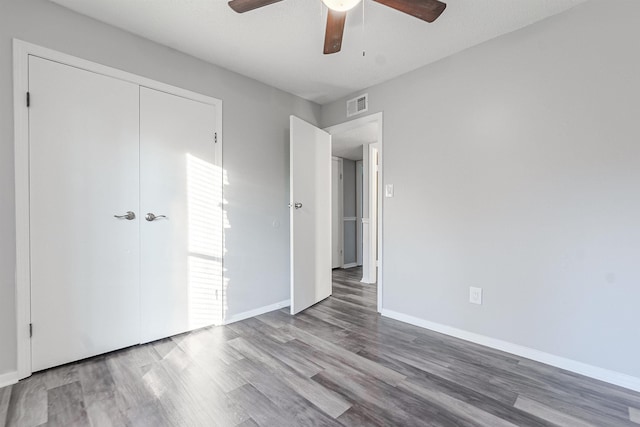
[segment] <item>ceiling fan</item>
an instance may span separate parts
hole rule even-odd
[[[328,7],[328,11],[324,47],[324,54],[331,54],[341,51],[342,40],[347,12],[358,4],[361,0],[322,0],[324,4]],[[446,4],[437,0],[374,0],[374,1],[410,15],[427,22],[432,22],[436,20],[446,8]],[[227,3],[235,12],[242,13],[275,3],[283,0],[232,0]]]

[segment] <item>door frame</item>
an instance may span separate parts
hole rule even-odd
[[[216,122],[217,142],[215,146],[216,154],[216,165],[223,169],[223,155],[222,100],[167,84],[121,70],[83,59],[51,49],[13,38],[14,159],[15,174],[16,254],[16,296],[15,300],[16,314],[17,368],[16,381],[31,376],[31,351],[30,328],[31,319],[30,268],[30,196],[29,177],[30,173],[29,158],[29,116],[26,101],[29,79],[28,68],[29,56],[35,56],[142,86],[215,106],[216,110]],[[224,178],[223,176],[222,196],[224,201]],[[225,230],[223,226],[222,233],[223,245]],[[225,283],[223,259],[223,283]]]
[[[361,266],[363,259],[363,235],[362,225],[363,203],[363,178],[364,180],[363,171],[363,160],[356,161],[356,246],[356,266]]]
[[[334,156],[330,160],[338,162],[338,171],[340,176],[338,184],[338,188],[337,201],[339,212],[339,216],[337,219],[339,226],[339,232],[340,256],[340,268],[344,268],[344,199],[343,201],[344,194],[343,173],[344,167],[342,158]],[[332,203],[334,198],[333,191],[333,182],[332,185]],[[332,219],[332,232],[333,230],[333,217]],[[333,248],[333,241],[332,243],[332,250]],[[333,266],[333,259],[332,264]],[[332,209],[333,212],[333,206]]]
[[[377,192],[378,208],[376,213],[377,225],[376,229],[373,224],[369,222],[370,231],[377,235],[378,251],[377,282],[377,311],[380,313],[383,309],[383,290],[384,246],[383,242],[384,218],[384,199],[383,195],[384,181],[384,155],[383,132],[383,112],[379,112],[351,120],[349,120],[339,124],[327,127],[324,130],[332,134],[348,131],[362,126],[374,122],[378,124],[378,132],[377,141],[370,144],[378,144],[379,158],[379,179]],[[368,177],[371,181],[371,172]],[[375,254],[373,257],[375,266]]]

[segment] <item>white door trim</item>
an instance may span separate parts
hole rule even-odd
[[[362,265],[363,259],[363,231],[362,227],[363,199],[363,172],[362,168],[363,160],[356,161],[356,265]]]
[[[369,261],[363,264],[363,269],[367,266],[369,271],[363,272],[363,277],[380,279],[376,275],[377,269],[379,265],[379,247],[375,246],[379,243],[380,230],[379,229],[380,221],[378,221],[379,213],[375,206],[380,206],[380,192],[377,191],[373,184],[377,183],[377,189],[381,189],[381,181],[379,173],[379,164],[381,156],[378,143],[372,143],[367,146],[368,152],[368,178],[369,184],[367,188],[369,193],[368,199],[369,223],[369,237],[367,243],[369,246],[366,252],[369,257]]]
[[[29,90],[28,59],[30,55],[57,62],[164,92],[216,106],[217,143],[216,148],[216,165],[223,168],[222,155],[223,134],[222,123],[222,100],[163,83],[114,68],[82,59],[50,49],[13,38],[14,117],[15,202],[16,206],[16,300],[17,372],[16,380],[23,379],[31,375],[31,351],[29,327],[31,317],[30,296],[30,240],[29,219],[30,215],[29,194],[29,131],[28,110],[26,104],[26,94]]]
[[[340,268],[344,268],[344,202],[343,198],[344,192],[344,182],[343,178],[344,164],[344,159],[336,156],[332,156],[332,161],[338,161],[338,170],[340,177],[338,184],[338,191],[337,200],[339,216],[336,220],[339,225],[339,242],[338,242],[341,251],[339,260]],[[332,219],[332,231],[333,229],[333,217]],[[332,192],[332,202],[334,197]],[[333,250],[333,242],[332,243],[332,252]],[[332,186],[332,190],[333,192],[333,184]]]
[[[376,122],[378,125],[378,132],[377,141],[373,142],[379,144],[379,171],[378,202],[377,218],[378,254],[379,260],[377,278],[377,312],[383,311],[383,290],[384,246],[383,242],[384,210],[384,205],[385,199],[383,198],[384,178],[384,155],[383,132],[383,113],[379,112],[325,128],[324,130],[332,134],[348,131],[362,126],[369,123]],[[373,224],[363,218],[363,227],[370,223],[369,227],[373,227]]]

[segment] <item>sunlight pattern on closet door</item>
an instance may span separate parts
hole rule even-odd
[[[222,174],[219,167],[192,155],[187,153],[186,157],[187,171],[188,231],[188,249],[189,253],[188,264],[188,312],[190,329],[221,323],[225,304],[224,299],[225,293],[221,283],[222,271],[222,227],[220,221],[214,219],[222,219]]]

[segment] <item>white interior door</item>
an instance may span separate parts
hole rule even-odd
[[[29,111],[30,157],[31,315],[33,327],[32,348],[32,370],[36,371],[139,343],[139,275],[138,86],[132,84],[36,57],[29,57],[29,85],[31,104]],[[135,212],[136,219],[114,218],[128,211]]]
[[[332,214],[331,218],[332,238],[332,268],[340,268],[343,264],[343,251],[342,234],[343,224],[342,199],[342,163],[340,158],[333,157],[331,162],[332,166],[331,175],[331,192],[332,204],[331,210]]]
[[[330,296],[332,292],[331,269],[332,262],[331,239],[331,136],[326,132],[294,116],[290,116],[290,150],[291,244],[291,314],[295,314]]]
[[[140,87],[140,127],[141,245],[141,305],[142,343],[220,322],[223,315],[222,257],[222,171],[219,162],[219,151],[216,146],[216,106],[150,89]],[[158,217],[150,221],[149,213]]]

